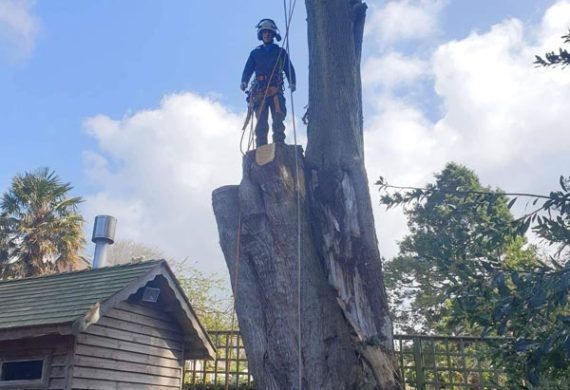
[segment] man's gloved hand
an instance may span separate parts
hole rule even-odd
[[[240,85],[240,89],[243,91],[245,91],[247,87],[247,83],[243,82]]]
[[[291,92],[295,92],[296,88],[296,85],[294,84],[289,84],[289,89],[290,87]]]

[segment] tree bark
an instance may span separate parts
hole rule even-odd
[[[221,246],[230,272],[238,319],[251,371],[259,389],[340,389],[400,389],[393,351],[392,327],[382,277],[381,261],[374,225],[366,172],[364,167],[360,72],[360,55],[366,6],[358,0],[306,0],[310,54],[309,90],[310,112],[306,158],[299,147],[276,145],[275,160],[265,165],[257,165],[254,151],[244,155],[241,185],[218,188],[213,194],[213,205],[218,225]],[[300,232],[301,264],[300,273],[297,254],[297,233]],[[297,220],[297,195],[300,203],[300,218]],[[298,280],[299,274],[301,290],[299,307]]]
[[[309,91],[310,111],[306,160],[311,176],[311,203],[316,224],[314,236],[319,237],[319,252],[325,263],[330,282],[337,290],[344,315],[351,324],[359,340],[367,345],[361,353],[364,358],[388,379],[386,386],[395,382],[395,375],[385,371],[395,372],[396,365],[393,356],[393,332],[382,275],[381,261],[375,229],[366,171],[364,165],[362,104],[360,64],[366,6],[361,0],[306,0],[308,19],[308,33],[310,66],[309,73]]]
[[[304,178],[302,152],[293,146],[277,147],[275,161],[263,166],[256,165],[254,151],[244,156],[244,175],[240,185],[222,187],[214,192],[213,205],[219,228],[221,245],[232,276],[232,285],[236,299],[236,309],[242,336],[245,344],[250,368],[259,389],[299,389],[298,342],[298,301],[297,216],[295,153],[298,153],[301,215],[300,222],[302,263],[301,276],[301,305],[303,389],[365,389],[368,379],[352,346],[354,336],[338,305],[336,292],[328,282],[312,233],[310,211]]]

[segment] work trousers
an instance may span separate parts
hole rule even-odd
[[[272,121],[273,139],[273,143],[284,143],[285,137],[285,128],[284,121],[286,114],[286,105],[285,98],[282,93],[275,93],[277,94],[260,99],[263,100],[254,106],[257,122],[255,129],[256,143],[256,147],[264,145],[268,143],[268,135],[269,127],[268,120],[269,110],[271,110]]]

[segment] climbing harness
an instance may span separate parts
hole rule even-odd
[[[255,106],[257,102],[262,102],[257,111],[262,112],[265,107],[266,98],[278,93],[283,85],[283,81],[281,73],[284,64],[281,58],[284,52],[284,45],[288,42],[289,32],[286,27],[285,40],[280,48],[279,54],[271,73],[269,77],[266,75],[256,75],[250,85],[249,89],[245,91],[246,95],[246,100],[248,104],[248,110],[242,131],[242,135],[240,139],[240,150],[243,155],[252,149],[254,142],[254,132],[253,119],[255,111]],[[245,137],[245,133],[248,123],[252,124],[249,130],[247,147],[244,153],[243,145],[243,141]],[[277,30],[275,23],[270,19],[262,19],[256,27],[258,28],[258,38],[261,31],[259,26],[264,22],[270,21]],[[260,88],[258,84],[265,81],[268,86]],[[270,82],[275,81],[281,87],[272,86]],[[281,40],[280,35],[276,34],[277,41]],[[285,16],[287,25],[288,16],[286,12]],[[267,29],[274,31],[270,28],[262,28]],[[289,71],[291,69],[289,65]]]
[[[291,113],[295,151],[295,174],[297,217],[297,309],[298,319],[297,323],[298,343],[298,389],[302,390],[303,367],[302,362],[302,341],[301,298],[302,291],[301,270],[301,213],[299,167],[298,158],[298,147],[294,106],[293,91],[290,91]],[[235,282],[234,291],[234,300],[231,323],[230,343],[233,337],[235,322],[235,310],[238,297],[240,251],[241,221],[242,215],[240,207],[238,211],[238,222],[237,229],[234,278]],[[247,152],[251,149],[253,142],[253,122],[252,117],[254,112],[255,96],[252,96],[253,86],[256,80],[254,80],[250,89],[246,93],[248,97],[248,113],[242,129],[242,136],[240,142],[240,151],[244,154],[242,147],[246,126],[250,123]],[[283,0],[286,28],[284,40],[279,56],[283,53],[283,46],[286,45],[286,51],[290,54],[289,37],[290,25],[297,0],[289,0],[289,10],[287,10],[287,0]],[[259,166],[274,160],[275,155],[275,144],[268,144],[256,149],[256,162]],[[229,390],[229,363],[231,359],[232,349],[230,346],[226,360],[225,390]],[[269,94],[269,81],[261,101],[261,110]],[[279,62],[278,58],[269,78],[271,81]],[[239,339],[236,339],[236,353],[239,353]],[[289,60],[289,74],[291,74],[291,64]]]

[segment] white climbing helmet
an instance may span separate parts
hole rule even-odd
[[[281,37],[279,33],[279,29],[277,27],[276,23],[271,19],[262,19],[256,26],[257,30],[257,34],[258,40],[262,40],[262,34],[261,36],[262,31],[267,30],[271,31],[274,33],[276,41],[281,41]]]

